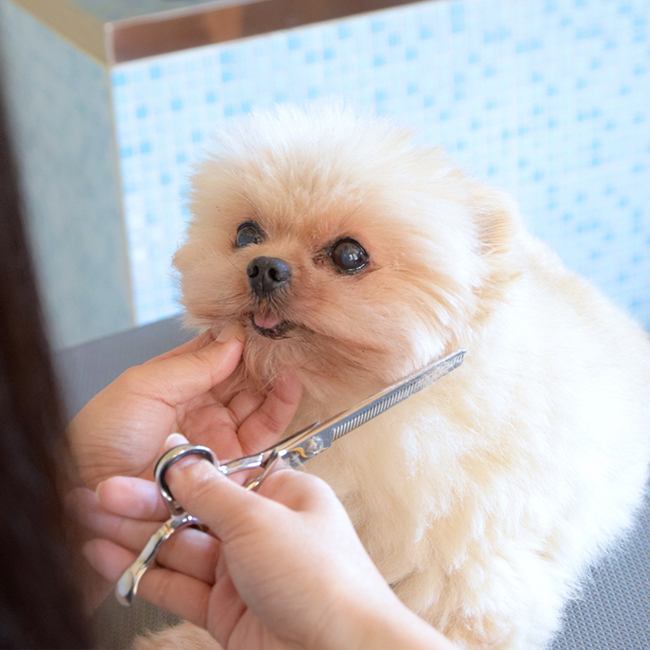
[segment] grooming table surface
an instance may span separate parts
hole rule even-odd
[[[621,544],[589,572],[581,595],[566,606],[563,628],[550,646],[550,650],[650,650],[650,505],[647,499],[632,531]],[[171,319],[118,334],[59,352],[56,358],[69,416],[73,416],[98,392],[130,366],[139,364],[188,340],[193,335],[181,329],[179,320]],[[143,601],[128,609],[120,607],[111,595],[95,615],[99,647],[115,650],[128,648],[134,636],[146,629],[155,630],[178,620]]]

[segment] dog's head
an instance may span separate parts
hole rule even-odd
[[[312,394],[363,390],[391,382],[461,343],[465,345],[476,320],[488,311],[506,274],[500,258],[506,257],[512,230],[512,205],[499,194],[469,180],[445,160],[440,151],[412,146],[408,132],[391,127],[387,122],[334,107],[306,110],[282,106],[269,113],[259,112],[220,134],[217,150],[198,169],[193,179],[192,218],[186,241],[173,260],[180,273],[182,301],[193,324],[218,330],[230,322],[239,321],[247,331],[244,361],[248,375],[260,385],[271,382],[282,367],[293,367]]]

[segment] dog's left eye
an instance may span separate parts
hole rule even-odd
[[[345,273],[352,274],[359,272],[369,264],[369,256],[361,245],[353,239],[346,238],[340,240],[333,245],[329,253],[330,257],[339,270]]]
[[[259,226],[254,222],[250,221],[242,223],[238,228],[235,243],[235,248],[241,248],[253,244],[261,243],[263,239],[263,234]]]

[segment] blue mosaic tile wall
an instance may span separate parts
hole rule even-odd
[[[333,94],[415,126],[426,142],[446,145],[452,157],[467,170],[516,196],[532,230],[552,246],[572,269],[582,273],[650,329],[650,42],[648,38],[649,4],[642,0],[440,0],[120,65],[111,72],[137,319],[142,324],[178,311],[169,261],[182,236],[188,213],[185,201],[190,164],[200,155],[214,125],[249,110],[254,106],[286,101],[302,102]]]

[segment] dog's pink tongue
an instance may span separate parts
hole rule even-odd
[[[254,321],[256,325],[260,328],[265,329],[272,329],[280,323],[280,318],[272,314],[256,313],[254,316]]]

